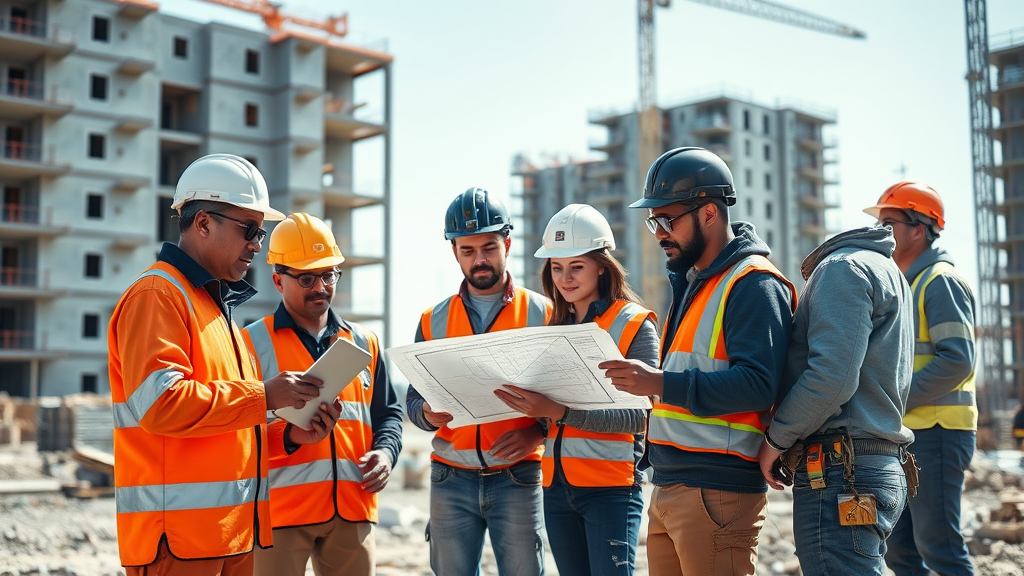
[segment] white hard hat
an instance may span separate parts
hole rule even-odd
[[[180,209],[186,202],[201,200],[222,202],[264,214],[265,221],[280,221],[285,219],[285,215],[270,206],[268,189],[264,178],[253,164],[241,157],[229,154],[209,154],[194,161],[182,174],[178,181],[173,198],[172,208],[180,213]]]
[[[563,258],[577,256],[596,250],[604,249],[615,250],[615,242],[613,233],[607,221],[599,211],[587,204],[570,204],[554,215],[546,227],[543,238],[543,246],[536,251],[534,256],[538,258]]]

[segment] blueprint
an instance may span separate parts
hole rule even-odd
[[[556,401],[575,409],[650,408],[649,399],[618,391],[597,367],[603,361],[623,358],[609,334],[594,323],[572,326],[548,326],[501,331],[493,333],[428,341],[386,350],[387,355],[404,374],[435,412],[450,412],[454,418],[449,426],[456,427],[523,416],[506,405],[492,393],[506,383],[543,394]]]

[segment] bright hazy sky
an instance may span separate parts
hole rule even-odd
[[[513,183],[509,172],[513,155],[601,158],[588,150],[588,140],[600,138],[604,131],[587,123],[587,110],[632,107],[637,95],[636,0],[355,0],[347,2],[284,0],[284,12],[313,18],[348,11],[351,43],[370,44],[385,40],[393,57],[392,314],[391,346],[410,343],[421,311],[456,291],[462,277],[442,233],[445,207],[458,193],[474,185],[507,196]],[[963,2],[948,0],[860,0],[856,2],[781,0],[784,4],[816,13],[867,32],[867,40],[853,40],[804,30],[680,0],[656,11],[657,89],[659,103],[668,106],[725,87],[758,102],[795,101],[837,110],[838,172],[839,222],[844,229],[873,222],[859,210],[873,203],[886,187],[900,179],[900,167],[905,165],[906,177],[930,183],[946,202],[947,229],[939,243],[951,252],[968,279],[976,279]],[[259,18],[189,0],[163,0],[162,11],[202,21],[211,19],[261,29]],[[990,36],[1024,26],[1024,1],[988,0]],[[512,250],[531,255],[536,247],[513,244]]]

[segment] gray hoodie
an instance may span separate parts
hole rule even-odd
[[[913,441],[913,433],[902,424],[912,378],[914,346],[914,322],[913,299],[907,282],[891,257],[895,244],[891,230],[883,227],[853,229],[830,239],[817,248],[802,263],[802,274],[807,281],[796,310],[786,365],[780,389],[781,401],[768,431],[772,444],[785,448],[816,433],[845,428],[853,438],[877,438],[905,444]]]

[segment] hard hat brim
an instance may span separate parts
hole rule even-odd
[[[907,208],[899,206],[888,204],[878,204],[864,209],[863,210],[864,213],[877,219],[880,219],[880,213],[882,209],[893,209],[902,211],[906,211]]]
[[[456,238],[491,233],[498,233],[507,227],[510,231],[513,229],[512,225],[507,223],[503,223],[485,227],[474,231],[460,232],[462,231],[445,232],[445,240],[452,240]]]
[[[584,254],[605,249],[608,247],[570,248],[563,248],[547,249],[542,246],[534,253],[534,257],[539,259],[558,258],[566,258],[585,255]]]
[[[289,268],[303,271],[337,266],[345,261],[345,256],[329,256],[327,257],[311,259],[283,264]],[[268,264],[270,257],[268,253]]]
[[[665,206],[670,204],[682,202],[689,199],[687,198],[676,198],[672,199],[656,198],[642,198],[629,205],[629,208],[656,208]]]

